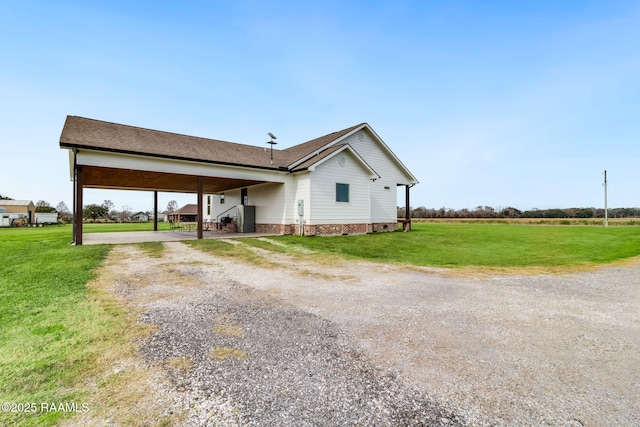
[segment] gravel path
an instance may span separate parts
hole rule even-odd
[[[168,379],[157,388],[175,402],[169,410],[184,414],[184,425],[558,425],[563,426],[640,425],[640,267],[610,268],[568,276],[501,276],[484,279],[445,277],[436,272],[408,270],[399,267],[359,262],[327,266],[298,261],[281,255],[269,255],[281,268],[261,268],[201,253],[181,243],[170,242],[163,260],[149,259],[131,246],[118,246],[120,278],[112,290],[130,304],[145,309],[140,321],[157,325],[159,330],[142,344],[142,353],[149,364],[163,367]]]

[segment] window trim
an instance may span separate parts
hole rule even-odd
[[[350,184],[346,183],[342,183],[336,182],[335,191],[335,199],[336,203],[349,203],[350,201]],[[340,200],[343,199],[339,196],[343,196],[345,195],[344,191],[346,187],[346,200]]]

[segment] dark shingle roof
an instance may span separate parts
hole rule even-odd
[[[60,146],[67,148],[75,147],[108,151],[209,162],[271,168],[270,159],[264,152],[264,148],[154,130],[72,116],[68,116],[60,138]]]
[[[294,167],[291,171],[297,171],[304,170],[321,160],[327,157],[340,149],[344,147],[345,144],[337,144],[323,150]]]
[[[170,213],[170,215],[180,214],[183,215],[197,215],[198,211],[198,205],[196,204],[187,204],[173,212]]]
[[[328,144],[346,135],[356,129],[364,125],[366,123],[362,123],[346,129],[326,135],[292,147],[283,150],[287,155],[289,160],[289,164],[292,164],[301,159],[319,150]]]
[[[262,147],[241,144],[136,127],[74,116],[68,116],[64,125],[60,139],[60,146],[64,148],[81,148],[168,158],[271,169],[287,168],[291,165],[357,128],[363,124],[344,129],[283,150],[273,149],[273,164],[271,160],[269,151]]]

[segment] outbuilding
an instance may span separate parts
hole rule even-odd
[[[0,200],[0,208],[3,208],[11,221],[15,223],[21,223],[30,224],[35,221],[35,206],[33,202],[29,200]]]

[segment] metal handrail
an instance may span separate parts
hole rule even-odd
[[[230,211],[235,208],[237,208],[237,205],[235,205],[230,208],[216,216],[216,222],[218,223],[220,222],[220,218],[224,215]]]

